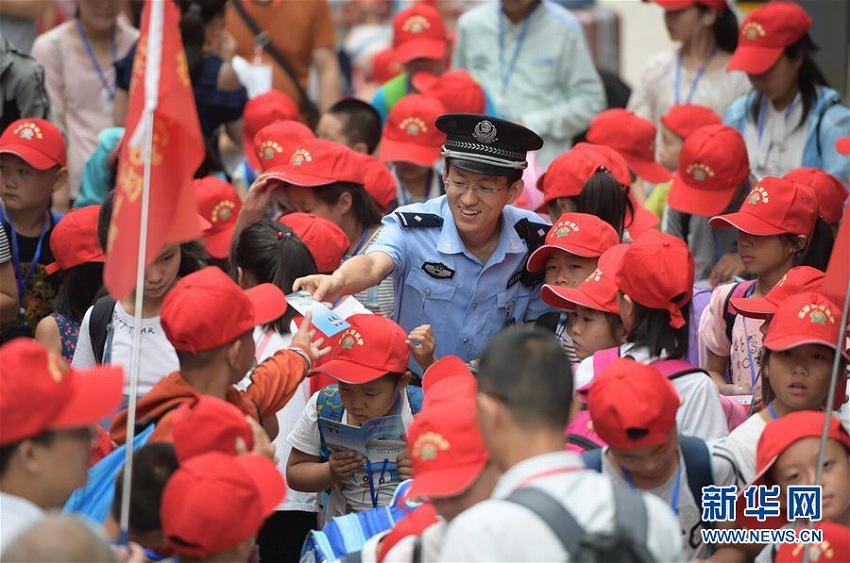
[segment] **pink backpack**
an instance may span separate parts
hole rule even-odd
[[[565,449],[579,453],[592,449],[603,447],[605,443],[589,426],[590,420],[589,410],[583,409],[574,417],[565,430]],[[676,359],[661,359],[649,363],[671,381],[677,378],[694,372],[703,371],[687,361]],[[727,422],[730,431],[742,423],[748,417],[746,407],[733,399],[720,395],[721,402]],[[613,361],[619,357],[619,347],[597,351],[593,356],[593,364],[594,374],[598,374]],[[581,395],[586,394],[589,384],[575,391]],[[582,399],[582,404],[587,401]]]

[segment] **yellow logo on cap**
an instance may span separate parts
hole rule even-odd
[[[33,122],[24,122],[16,127],[13,132],[16,135],[25,140],[42,139],[43,135],[38,125]]]
[[[305,149],[297,149],[293,154],[290,161],[292,165],[299,166],[304,162],[312,162],[312,157],[310,152]]]
[[[831,324],[835,324],[835,319],[828,307],[824,305],[810,304],[801,308],[797,316],[801,319],[805,319],[807,315],[811,323],[820,325]]]
[[[413,447],[413,456],[423,460],[432,460],[437,458],[440,451],[444,451],[450,449],[450,443],[440,434],[433,432],[428,432],[419,436],[416,440]]]
[[[353,348],[355,344],[360,345],[364,345],[364,341],[361,334],[355,329],[351,328],[343,332],[339,340],[339,344],[341,348],[345,349],[349,349]]]
[[[276,154],[279,154],[283,152],[283,148],[275,141],[271,140],[263,141],[263,142],[260,146],[259,151],[261,158],[265,160],[270,160],[274,158]]]
[[[743,27],[741,32],[743,36],[747,38],[748,40],[753,41],[761,37],[766,36],[766,31],[762,25],[753,21],[751,21],[746,23]]]
[[[581,229],[578,225],[571,221],[568,220],[558,221],[554,228],[555,230],[555,234],[558,238],[568,236],[572,232],[577,232]]]
[[[430,22],[424,17],[420,15],[414,15],[407,19],[402,26],[403,30],[415,34],[421,33],[432,26]]]
[[[696,181],[703,181],[707,178],[715,176],[715,173],[709,165],[699,162],[695,162],[688,165],[686,172]]]
[[[47,370],[52,380],[56,383],[58,383],[62,381],[69,368],[64,359],[57,355],[51,352],[48,352],[47,357]]]
[[[428,127],[423,120],[417,117],[407,117],[399,124],[399,129],[403,130],[406,134],[415,136],[428,131]]]
[[[769,203],[769,195],[767,191],[764,187],[760,186],[756,186],[749,195],[747,199],[747,203],[754,205],[760,202]]]
[[[821,555],[824,555],[823,560],[832,560],[835,554],[834,550],[828,540],[824,539],[824,541],[817,545],[809,545],[809,561],[821,561]],[[792,552],[792,557],[801,557],[801,553],[806,544],[800,543],[795,546]]]
[[[235,206],[234,202],[227,200],[219,201],[211,212],[210,223],[217,223],[219,220],[224,221],[228,220],[233,214],[233,210]]]

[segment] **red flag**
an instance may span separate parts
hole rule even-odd
[[[835,242],[825,276],[822,282],[821,293],[839,307],[843,307],[848,288],[848,279],[850,279],[850,218],[850,210],[843,217],[836,235]]]
[[[142,226],[142,199],[148,123],[153,122],[153,136],[150,148],[150,197],[145,266],[149,266],[164,246],[201,237],[198,214],[192,181],[194,173],[203,160],[205,151],[183,46],[179,31],[179,14],[174,2],[155,0],[145,3],[141,32],[134,61],[124,141],[119,165],[113,213],[109,233],[104,278],[105,287],[118,300],[125,299],[135,287]]]

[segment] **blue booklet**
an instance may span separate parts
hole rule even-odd
[[[406,434],[404,425],[400,415],[393,415],[370,420],[359,427],[323,418],[318,419],[319,428],[325,438],[325,442],[331,451],[345,450],[359,453],[371,461],[376,462],[387,460],[394,462],[406,446]]]
[[[343,331],[351,326],[345,319],[322,303],[313,299],[311,295],[305,291],[302,290],[286,295],[288,305],[296,310],[303,315],[312,310],[313,315],[312,324],[327,337],[333,336]]]

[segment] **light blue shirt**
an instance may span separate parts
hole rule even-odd
[[[367,253],[382,252],[390,256],[394,262],[393,279],[396,299],[395,320],[408,332],[421,324],[431,324],[436,342],[436,358],[454,354],[468,361],[478,358],[489,339],[510,321],[523,322],[533,320],[550,310],[540,299],[540,285],[525,287],[517,274],[523,270],[528,250],[525,242],[514,229],[514,224],[524,218],[540,223],[539,215],[507,205],[502,214],[501,229],[497,246],[485,265],[466,248],[459,235],[445,195],[422,203],[404,206],[384,218],[382,232]],[[440,215],[443,219],[442,227],[404,227],[398,214],[403,212]]]

